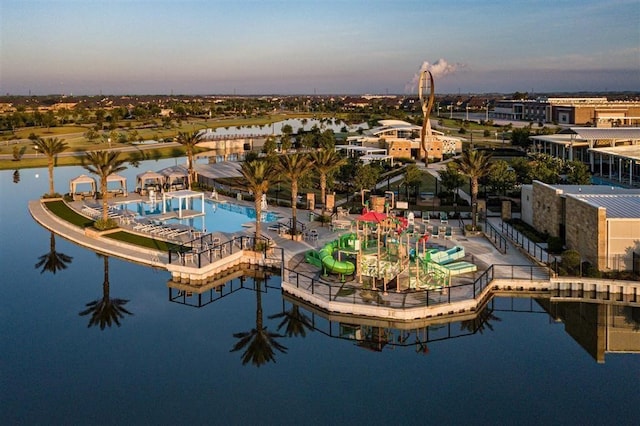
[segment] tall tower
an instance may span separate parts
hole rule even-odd
[[[430,71],[425,70],[420,73],[419,88],[419,97],[422,107],[424,117],[421,132],[421,147],[420,151],[424,158],[425,167],[428,167],[428,162],[429,150],[432,140],[432,131],[430,123],[430,114],[435,100],[434,85],[433,77]]]

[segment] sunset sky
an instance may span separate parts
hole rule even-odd
[[[17,95],[74,94],[316,94],[415,93],[414,77],[423,65],[435,71],[437,93],[454,93],[640,90],[640,0],[484,0],[399,0],[393,1],[371,0],[280,0],[233,1],[78,0],[20,1],[0,0],[0,93]]]

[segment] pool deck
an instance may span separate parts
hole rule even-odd
[[[97,238],[87,235],[84,230],[67,223],[49,212],[42,204],[41,200],[34,200],[29,203],[29,211],[36,221],[46,228],[73,242],[99,252],[154,267],[167,269],[174,262],[170,263],[166,252],[131,245],[104,238]],[[298,220],[304,224],[307,231],[315,229],[316,238],[299,241],[295,241],[273,230],[269,230],[269,223],[262,223],[263,234],[273,240],[276,246],[284,250],[285,266],[301,271],[318,271],[314,266],[304,263],[302,254],[308,250],[318,250],[341,235],[350,232],[349,228],[332,230],[331,225],[309,220],[309,211],[299,209]],[[482,237],[466,238],[459,227],[452,226],[453,232],[450,239],[438,238],[430,240],[445,248],[450,248],[456,245],[462,245],[472,260],[478,267],[477,275],[492,264],[533,265],[532,261],[510,244],[505,255],[497,251],[489,241]],[[222,241],[229,240],[236,236],[253,236],[254,227],[250,221],[243,229],[232,233],[214,232]],[[291,208],[269,206],[268,210],[283,218],[290,218]],[[81,212],[84,201],[76,201],[68,203],[74,210]],[[142,201],[144,198],[134,193],[127,197],[126,202]],[[227,201],[247,206],[253,206],[253,202],[239,201],[228,197]],[[341,221],[355,221],[357,214],[346,214]],[[129,232],[135,232],[131,224],[123,223],[120,227]],[[184,235],[173,242],[184,242],[192,237]],[[118,204],[126,199],[120,198],[110,200],[111,204]],[[139,233],[144,236],[154,238],[151,234]],[[158,237],[159,240],[170,241],[170,240]]]

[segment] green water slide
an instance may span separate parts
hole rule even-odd
[[[340,244],[339,239],[326,244],[320,251],[310,250],[305,253],[305,258],[307,262],[315,266],[322,267],[326,273],[327,272],[345,275],[352,275],[355,271],[355,265],[349,261],[339,261],[333,257],[333,254]]]

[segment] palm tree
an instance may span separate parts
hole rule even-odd
[[[483,154],[485,152],[474,150],[463,151],[461,157],[455,159],[455,163],[460,173],[466,176],[470,179],[472,212],[472,229],[476,231],[477,221],[476,215],[477,211],[477,201],[479,186],[479,179],[487,175],[489,169],[490,155]]]
[[[263,315],[261,299],[261,288],[263,279],[255,278],[255,284],[257,284],[256,295],[256,326],[251,331],[236,333],[233,336],[239,340],[230,351],[233,352],[246,348],[242,355],[243,365],[247,364],[250,361],[258,367],[268,362],[275,361],[275,349],[283,353],[287,353],[287,348],[274,339],[282,337],[282,335],[268,331],[267,327],[263,326]]]
[[[187,155],[188,181],[188,188],[191,189],[192,183],[195,179],[194,170],[194,152],[197,144],[201,142],[203,138],[203,134],[197,130],[192,132],[179,132],[175,139],[175,141],[181,144],[185,149]]]
[[[102,331],[107,326],[111,327],[114,323],[120,328],[120,319],[124,318],[125,314],[130,315],[134,315],[124,307],[128,300],[116,298],[110,298],[109,291],[109,272],[108,257],[103,255],[104,264],[103,298],[95,300],[86,304],[87,309],[79,313],[80,316],[91,315],[88,327],[99,325]]]
[[[347,163],[346,158],[342,157],[333,149],[324,148],[320,150],[312,152],[311,155],[312,167],[319,173],[320,178],[321,201],[323,204],[323,211],[326,211],[326,199],[327,177],[330,173]]]
[[[290,337],[295,337],[299,336],[304,337],[306,336],[306,329],[313,331],[313,327],[309,318],[305,314],[301,312],[299,306],[294,304],[291,309],[291,310],[272,315],[267,318],[271,319],[282,318],[282,322],[278,325],[277,329],[279,332],[281,328],[286,325],[285,336]]]
[[[273,169],[268,161],[260,160],[251,160],[253,161],[243,162],[240,170],[246,182],[247,188],[252,191],[255,197],[254,204],[256,212],[256,220],[254,244],[254,249],[256,244],[261,236],[262,195],[267,193],[270,181],[274,176]]]
[[[97,175],[100,179],[100,191],[102,198],[102,220],[105,225],[108,221],[108,205],[107,182],[107,178],[112,174],[125,170],[127,166],[123,166],[125,159],[120,159],[118,153],[111,151],[90,151],[85,153],[82,163],[84,168],[91,173]]]
[[[50,234],[50,248],[49,252],[39,257],[39,261],[35,265],[36,270],[42,266],[41,274],[47,271],[56,274],[57,271],[66,269],[68,264],[72,262],[73,257],[67,255],[63,253],[56,251],[55,242],[55,235],[52,231]]]
[[[63,140],[56,138],[48,138],[46,139],[38,138],[33,141],[39,151],[40,151],[47,156],[47,160],[49,180],[49,195],[52,196],[55,194],[53,173],[55,157],[62,152],[66,150],[68,146]]]
[[[291,187],[292,224],[291,231],[291,238],[294,239],[297,234],[297,210],[298,182],[301,179],[309,172],[309,167],[311,163],[308,156],[306,154],[298,153],[278,156],[277,171],[290,181]]]

